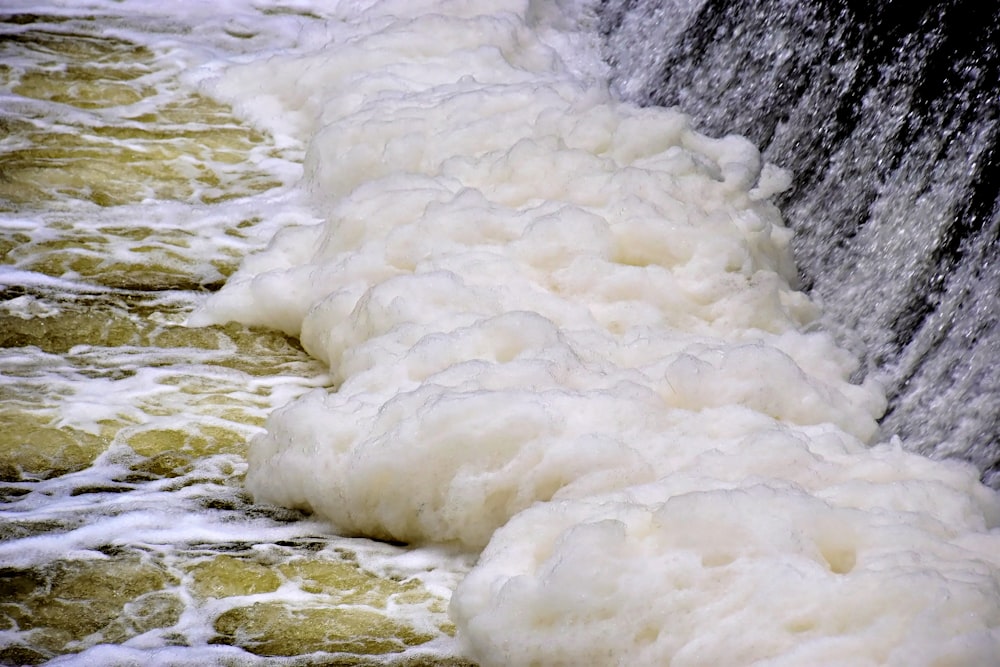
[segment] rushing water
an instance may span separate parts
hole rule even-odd
[[[0,662],[14,664],[360,664],[991,665],[1000,649],[1000,501],[970,466],[926,459],[877,434],[887,397],[864,371],[871,338],[852,343],[798,287],[792,237],[775,202],[802,187],[740,137],[706,138],[682,112],[620,103],[624,75],[601,62],[600,30],[616,6],[510,0],[163,4],[136,2],[5,3],[2,23],[3,129],[0,188],[2,457],[0,461]],[[639,3],[677,40],[702,3]]]
[[[994,358],[1000,346],[1000,170],[1000,97],[995,92],[1000,76],[1000,10],[996,4],[967,0],[853,3],[846,0],[697,0],[688,2],[610,0],[601,4],[601,27],[615,87],[623,97],[645,104],[678,105],[709,133],[735,132],[751,137],[767,158],[794,171],[793,185],[778,201],[796,235],[793,245],[802,280],[825,307],[824,323],[864,359],[864,370],[885,384],[890,404],[882,422],[883,436],[900,435],[910,448],[938,457],[960,457],[974,462],[994,487],[1000,481],[1000,369]]]

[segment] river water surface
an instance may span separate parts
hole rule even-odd
[[[681,112],[622,103],[610,92],[591,3],[518,1],[253,2],[10,2],[0,15],[0,424],[0,663],[67,664],[900,665],[989,665],[1000,650],[1000,500],[971,465],[929,460],[877,435],[886,395],[875,380],[857,381],[858,359],[824,330],[818,307],[799,289],[788,230],[774,201],[791,180],[742,137],[709,138]]]
[[[309,656],[310,665],[342,652],[355,656],[390,654],[447,641],[454,630],[445,613],[448,594],[469,558],[335,537],[326,526],[293,511],[251,505],[242,487],[246,444],[272,409],[330,380],[325,368],[305,354],[293,338],[236,324],[197,329],[183,326],[194,305],[281,225],[310,219],[289,186],[301,172],[301,146],[280,146],[199,90],[191,68],[260,48],[294,47],[294,35],[321,20],[304,9],[231,5],[203,12],[193,3],[164,15],[154,5],[130,2],[39,8],[37,3],[5,3],[0,21],[2,136],[0,212],[0,344],[0,479],[0,663],[33,665],[62,655],[91,664],[128,663],[135,650],[169,664],[253,664],[255,656]]]

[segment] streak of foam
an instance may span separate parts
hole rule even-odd
[[[118,2],[11,2],[0,13],[3,128],[0,204],[0,569],[0,663],[7,664],[264,664],[300,664],[370,658],[382,664],[454,654],[454,628],[445,615],[450,592],[470,565],[468,554],[333,537],[326,526],[287,509],[251,504],[243,487],[246,439],[259,432],[266,413],[331,379],[286,336],[233,324],[196,330],[182,326],[196,293],[214,287],[277,228],[316,221],[290,186],[300,175],[302,144],[265,136],[198,91],[224,61],[277,48],[291,52],[324,24],[307,6],[259,7],[250,2],[198,3]]]

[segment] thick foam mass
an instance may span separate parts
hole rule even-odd
[[[818,310],[796,287],[788,231],[770,197],[787,185],[788,175],[762,162],[755,148],[740,137],[709,138],[691,131],[686,116],[665,109],[640,109],[614,100],[569,16],[523,2],[386,3],[344,12],[331,43],[311,55],[272,59],[232,68],[214,90],[254,115],[259,123],[307,143],[306,182],[324,223],[283,230],[191,319],[196,324],[234,319],[298,335],[309,352],[329,363],[338,388],[314,392],[277,411],[251,449],[247,484],[257,500],[312,510],[345,533],[412,542],[457,542],[484,552],[477,567],[456,592],[451,609],[469,654],[485,664],[734,664],[752,659],[781,664],[971,664],[1000,650],[999,500],[965,468],[927,461],[891,445],[867,446],[885,403],[878,386],[849,383],[855,361],[813,324]]]

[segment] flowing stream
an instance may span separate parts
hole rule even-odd
[[[0,15],[0,664],[103,665],[993,665],[1000,648],[1000,500],[996,492],[998,300],[994,16],[962,1],[905,11],[896,1],[865,10],[850,3],[528,0],[275,1],[6,0]],[[953,28],[968,14],[982,31],[960,38]]]

